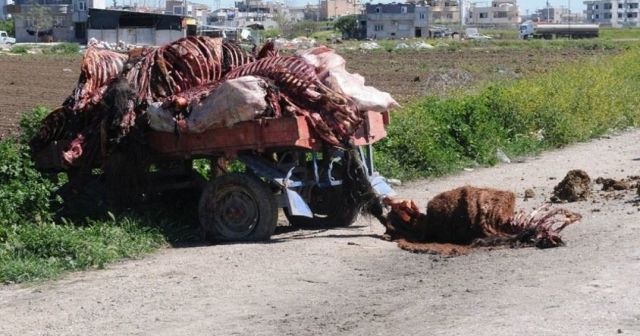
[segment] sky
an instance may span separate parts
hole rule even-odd
[[[530,15],[537,9],[546,7],[546,0],[517,0],[520,9],[521,15],[526,15],[528,10]],[[582,0],[549,0],[550,6],[559,6],[570,7],[573,12],[581,12],[586,8]],[[319,0],[280,0],[290,5],[299,6],[305,5],[309,3],[311,4],[315,4],[319,3]],[[234,0],[220,0],[221,7],[233,7]],[[203,3],[215,8],[214,3],[215,4],[214,0],[193,0],[195,2]],[[490,3],[490,0],[464,0],[468,3],[471,2],[476,2],[479,6],[483,3]],[[394,1],[388,0],[363,0],[361,1],[376,3],[388,3]],[[403,0],[396,0],[396,2],[406,2]]]

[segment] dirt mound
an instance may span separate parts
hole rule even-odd
[[[552,202],[563,202],[561,201],[573,202],[587,200],[591,194],[591,179],[585,171],[577,169],[569,171],[563,180],[559,184],[554,187],[553,195],[551,199]]]
[[[629,176],[628,178],[617,180],[610,178],[598,177],[595,181],[596,184],[602,184],[602,191],[616,191],[627,190],[632,189],[636,187],[640,187],[640,182],[635,182],[640,180],[640,176]]]
[[[515,194],[509,191],[465,186],[436,195],[428,204],[426,214],[421,213],[413,201],[398,201],[387,199],[385,203],[391,207],[386,223],[387,231],[384,237],[397,243],[400,248],[413,252],[453,255],[466,254],[472,247],[501,245],[522,246],[536,246],[542,248],[564,245],[558,233],[566,226],[579,220],[581,215],[562,209],[550,210],[547,204],[531,213],[515,212]]]

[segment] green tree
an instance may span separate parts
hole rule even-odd
[[[291,30],[293,25],[293,23],[286,14],[281,10],[283,9],[280,9],[275,12],[273,19],[277,24],[280,31],[284,36],[288,36],[291,34]]]
[[[359,28],[357,17],[356,15],[349,15],[347,16],[343,16],[339,18],[335,21],[335,26],[334,24],[335,29],[339,30],[344,36],[348,38],[352,38],[357,37]]]
[[[30,4],[28,9],[26,10],[24,14],[21,14],[22,18],[27,22],[27,28],[32,29],[34,33],[35,42],[38,42],[38,36],[41,31],[49,29],[53,27],[54,19],[51,10],[47,7],[39,4],[34,1]]]
[[[6,20],[0,20],[0,30],[5,31],[11,36],[15,36],[14,22],[13,19],[10,19]]]

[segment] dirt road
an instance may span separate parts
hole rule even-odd
[[[464,256],[451,258],[409,253],[377,238],[383,229],[371,219],[361,219],[354,228],[326,231],[298,231],[279,234],[268,244],[209,246],[169,249],[140,260],[128,261],[100,270],[70,274],[61,280],[36,285],[0,287],[0,335],[420,335],[587,335],[640,334],[640,210],[635,190],[598,195],[589,201],[565,205],[585,215],[583,221],[566,229],[563,236],[568,245],[558,249],[540,250],[531,248],[483,250]],[[640,172],[640,129],[624,134],[548,153],[536,158],[432,181],[419,181],[400,188],[400,195],[417,199],[422,207],[436,193],[466,184],[497,187],[516,191],[519,196],[519,207],[531,208],[543,201],[569,169],[581,168],[594,177],[623,178]],[[524,190],[533,186],[537,197],[526,202],[521,201]]]

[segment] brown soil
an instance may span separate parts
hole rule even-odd
[[[499,49],[485,48],[469,49],[459,50],[440,49],[424,51],[409,50],[398,52],[386,52],[338,51],[347,60],[347,70],[359,73],[365,77],[368,85],[372,85],[382,90],[390,92],[399,103],[404,104],[426,95],[444,95],[461,89],[466,90],[473,87],[498,80],[517,78],[551,71],[554,65],[571,60],[597,55],[613,53],[615,51],[576,49],[515,49],[505,48]]]
[[[630,176],[626,178],[618,180],[610,178],[598,177],[595,181],[596,184],[602,184],[602,191],[615,191],[626,190],[631,189],[636,187],[640,187],[640,176]]]
[[[0,139],[15,131],[19,119],[22,114],[38,105],[54,108],[60,105],[71,92],[77,81],[79,75],[81,55],[60,56],[48,55],[0,55]]]
[[[569,171],[563,180],[559,184],[555,186],[553,193],[552,202],[558,202],[565,201],[570,202],[583,201],[588,199],[591,194],[591,180],[588,174],[582,170],[577,169]]]
[[[531,199],[529,198],[534,198],[536,195],[534,190],[530,188],[529,188],[524,191],[524,200]]]

